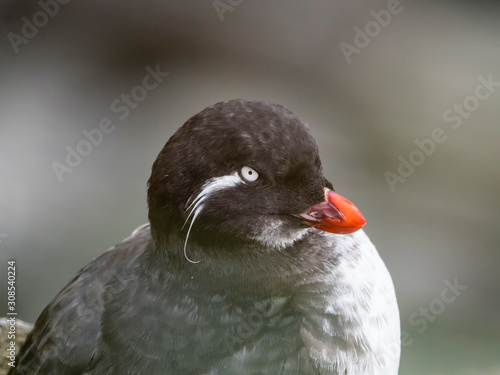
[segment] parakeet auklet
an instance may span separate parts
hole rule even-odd
[[[324,177],[316,143],[307,126],[293,113],[280,105],[237,99],[212,105],[189,119],[169,140],[154,163],[148,185],[149,223],[136,229],[131,236],[90,263],[52,300],[39,317],[10,374],[163,374],[236,374],[294,374],[393,375],[398,371],[400,349],[399,315],[391,277],[373,245],[361,229],[366,220],[353,204],[333,191],[332,184]]]

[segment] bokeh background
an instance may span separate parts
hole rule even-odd
[[[0,241],[1,286],[6,282],[6,260],[17,259],[18,317],[33,322],[44,307],[83,265],[128,235],[147,219],[146,184],[152,163],[166,141],[187,118],[214,102],[239,97],[282,103],[308,123],[318,141],[326,174],[340,193],[355,202],[369,220],[365,230],[377,246],[395,281],[405,335],[400,375],[500,375],[500,279],[499,275],[500,153],[500,87],[492,86],[489,99],[477,100],[477,109],[463,115],[458,130],[442,119],[447,110],[475,95],[480,76],[500,83],[500,7],[493,2],[373,1],[348,0],[330,1],[251,1],[247,0],[195,1],[72,1],[49,9],[52,15],[44,18],[42,5],[34,1],[5,0],[0,3]],[[60,182],[51,164],[55,161],[64,163],[68,146],[74,149],[85,137],[81,131],[97,128],[102,118],[110,118],[116,127]],[[398,173],[399,157],[407,159],[417,147],[415,141],[430,138],[435,128],[442,128],[447,138],[419,163],[413,172],[390,188],[384,173]],[[142,83],[148,67],[155,68],[170,74],[121,120],[110,104]],[[465,286],[452,302],[442,302],[448,280]],[[399,10],[384,27],[374,25],[375,13],[391,8]],[[355,36],[367,28],[373,37],[356,47]],[[0,292],[0,316],[6,313],[6,292]],[[341,47],[348,44],[359,49],[346,57]],[[36,33],[24,25],[37,21]],[[430,308],[428,318],[423,317],[422,308]]]

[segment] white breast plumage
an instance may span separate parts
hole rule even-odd
[[[331,243],[332,250],[338,257],[337,264],[325,272],[319,273],[312,279],[304,282],[305,290],[302,308],[306,317],[301,334],[312,358],[330,374],[369,375],[396,375],[398,371],[400,352],[400,324],[398,308],[392,281],[388,271],[373,245],[364,232],[361,230],[351,235],[323,234],[324,243]],[[310,293],[317,293],[312,300]]]

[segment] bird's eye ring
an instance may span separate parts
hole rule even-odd
[[[241,168],[241,172],[240,172],[243,178],[247,181],[251,182],[256,181],[259,177],[259,176],[258,172],[254,170],[254,169],[247,166],[245,166]]]

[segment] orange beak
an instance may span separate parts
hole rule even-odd
[[[299,215],[298,217],[314,228],[328,232],[339,234],[347,234],[352,233],[360,229],[366,224],[366,220],[356,206],[348,200],[335,192],[325,188],[325,201],[311,207]]]

